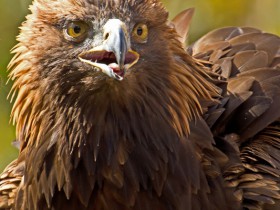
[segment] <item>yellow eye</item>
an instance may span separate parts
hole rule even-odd
[[[136,40],[136,41],[144,43],[147,41],[148,35],[148,28],[146,24],[140,23],[141,24],[137,24],[134,28],[133,31],[133,36]]]
[[[80,41],[86,37],[88,30],[89,27],[88,26],[85,22],[79,21],[73,21],[68,24],[66,30],[67,35],[76,41]]]

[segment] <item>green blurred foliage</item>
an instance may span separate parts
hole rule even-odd
[[[244,26],[251,26],[260,28],[265,31],[273,33],[280,34],[280,0],[269,0],[265,1],[261,0],[230,0],[232,1],[217,0],[162,0],[170,12],[170,18],[172,18],[178,13],[186,8],[195,7],[196,9],[195,15],[192,22],[190,33],[190,40],[193,41],[204,34],[213,29],[218,27],[239,25]],[[24,22],[24,16],[29,13],[28,6],[32,0],[0,0],[0,18],[1,22],[0,43],[0,171],[11,161],[17,156],[17,150],[11,146],[11,142],[15,139],[15,133],[14,128],[9,122],[9,117],[11,108],[11,104],[6,99],[11,85],[11,81],[6,86],[7,78],[6,66],[11,58],[10,50],[16,43],[15,39],[19,31],[18,28],[23,20]]]
[[[15,138],[15,132],[14,127],[9,122],[10,115],[11,105],[7,98],[8,93],[11,86],[11,81],[6,86],[7,80],[7,66],[11,58],[10,49],[15,45],[16,41],[16,37],[19,32],[18,28],[23,20],[25,16],[28,12],[28,5],[32,1],[26,0],[0,0],[0,20],[1,24],[0,41],[0,171],[2,171],[5,166],[17,156],[17,150],[10,144]]]
[[[230,26],[249,26],[256,27],[268,32],[273,33],[280,34],[280,0],[269,0],[265,1],[261,0],[233,0],[229,1],[219,0],[168,0],[163,0],[168,9],[170,13],[172,19],[178,12],[190,7],[195,7],[195,15],[194,15],[190,32],[190,41],[195,41],[199,37],[213,29],[221,27]]]

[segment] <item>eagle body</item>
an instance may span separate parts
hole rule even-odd
[[[35,0],[31,8],[31,13],[23,24],[18,39],[19,43],[13,50],[15,55],[9,66],[11,79],[15,81],[10,96],[14,102],[12,113],[20,146],[19,157],[6,168],[0,177],[0,209],[27,210],[142,210],[163,210],[280,209],[280,97],[280,37],[252,28],[229,27],[210,32],[193,44],[185,48],[183,43],[187,33],[189,13],[181,13],[172,21],[167,20],[168,14],[160,2],[156,0],[75,0]]]

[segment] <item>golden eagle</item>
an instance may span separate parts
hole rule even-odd
[[[168,21],[168,14],[162,4],[155,0],[36,0],[31,5],[31,13],[21,27],[18,43],[13,50],[15,55],[10,64],[10,79],[14,81],[11,93],[13,101],[12,118],[16,125],[17,139],[20,144],[20,152],[18,158],[8,166],[0,176],[0,209],[29,210],[179,210],[280,209],[280,37],[253,28],[232,27],[214,30],[186,48],[183,43],[186,37],[193,10],[182,11],[173,21]]]

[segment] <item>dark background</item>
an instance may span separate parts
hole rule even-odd
[[[280,0],[269,0],[265,1],[261,0],[233,0],[229,1],[221,0],[162,0],[170,12],[170,17],[172,18],[179,12],[190,7],[195,7],[196,10],[190,33],[190,42],[194,41],[202,35],[211,30],[218,27],[238,25],[243,26],[252,26],[257,27],[265,31],[280,35]],[[10,49],[16,44],[16,37],[19,31],[18,27],[24,19],[25,15],[29,13],[28,6],[32,0],[0,0],[0,79],[0,171],[2,171],[7,164],[17,156],[17,150],[11,146],[11,142],[15,139],[15,132],[14,127],[9,121],[11,106],[10,102],[6,99],[11,85],[10,81],[6,86],[7,80],[7,65],[12,56],[10,53]]]

